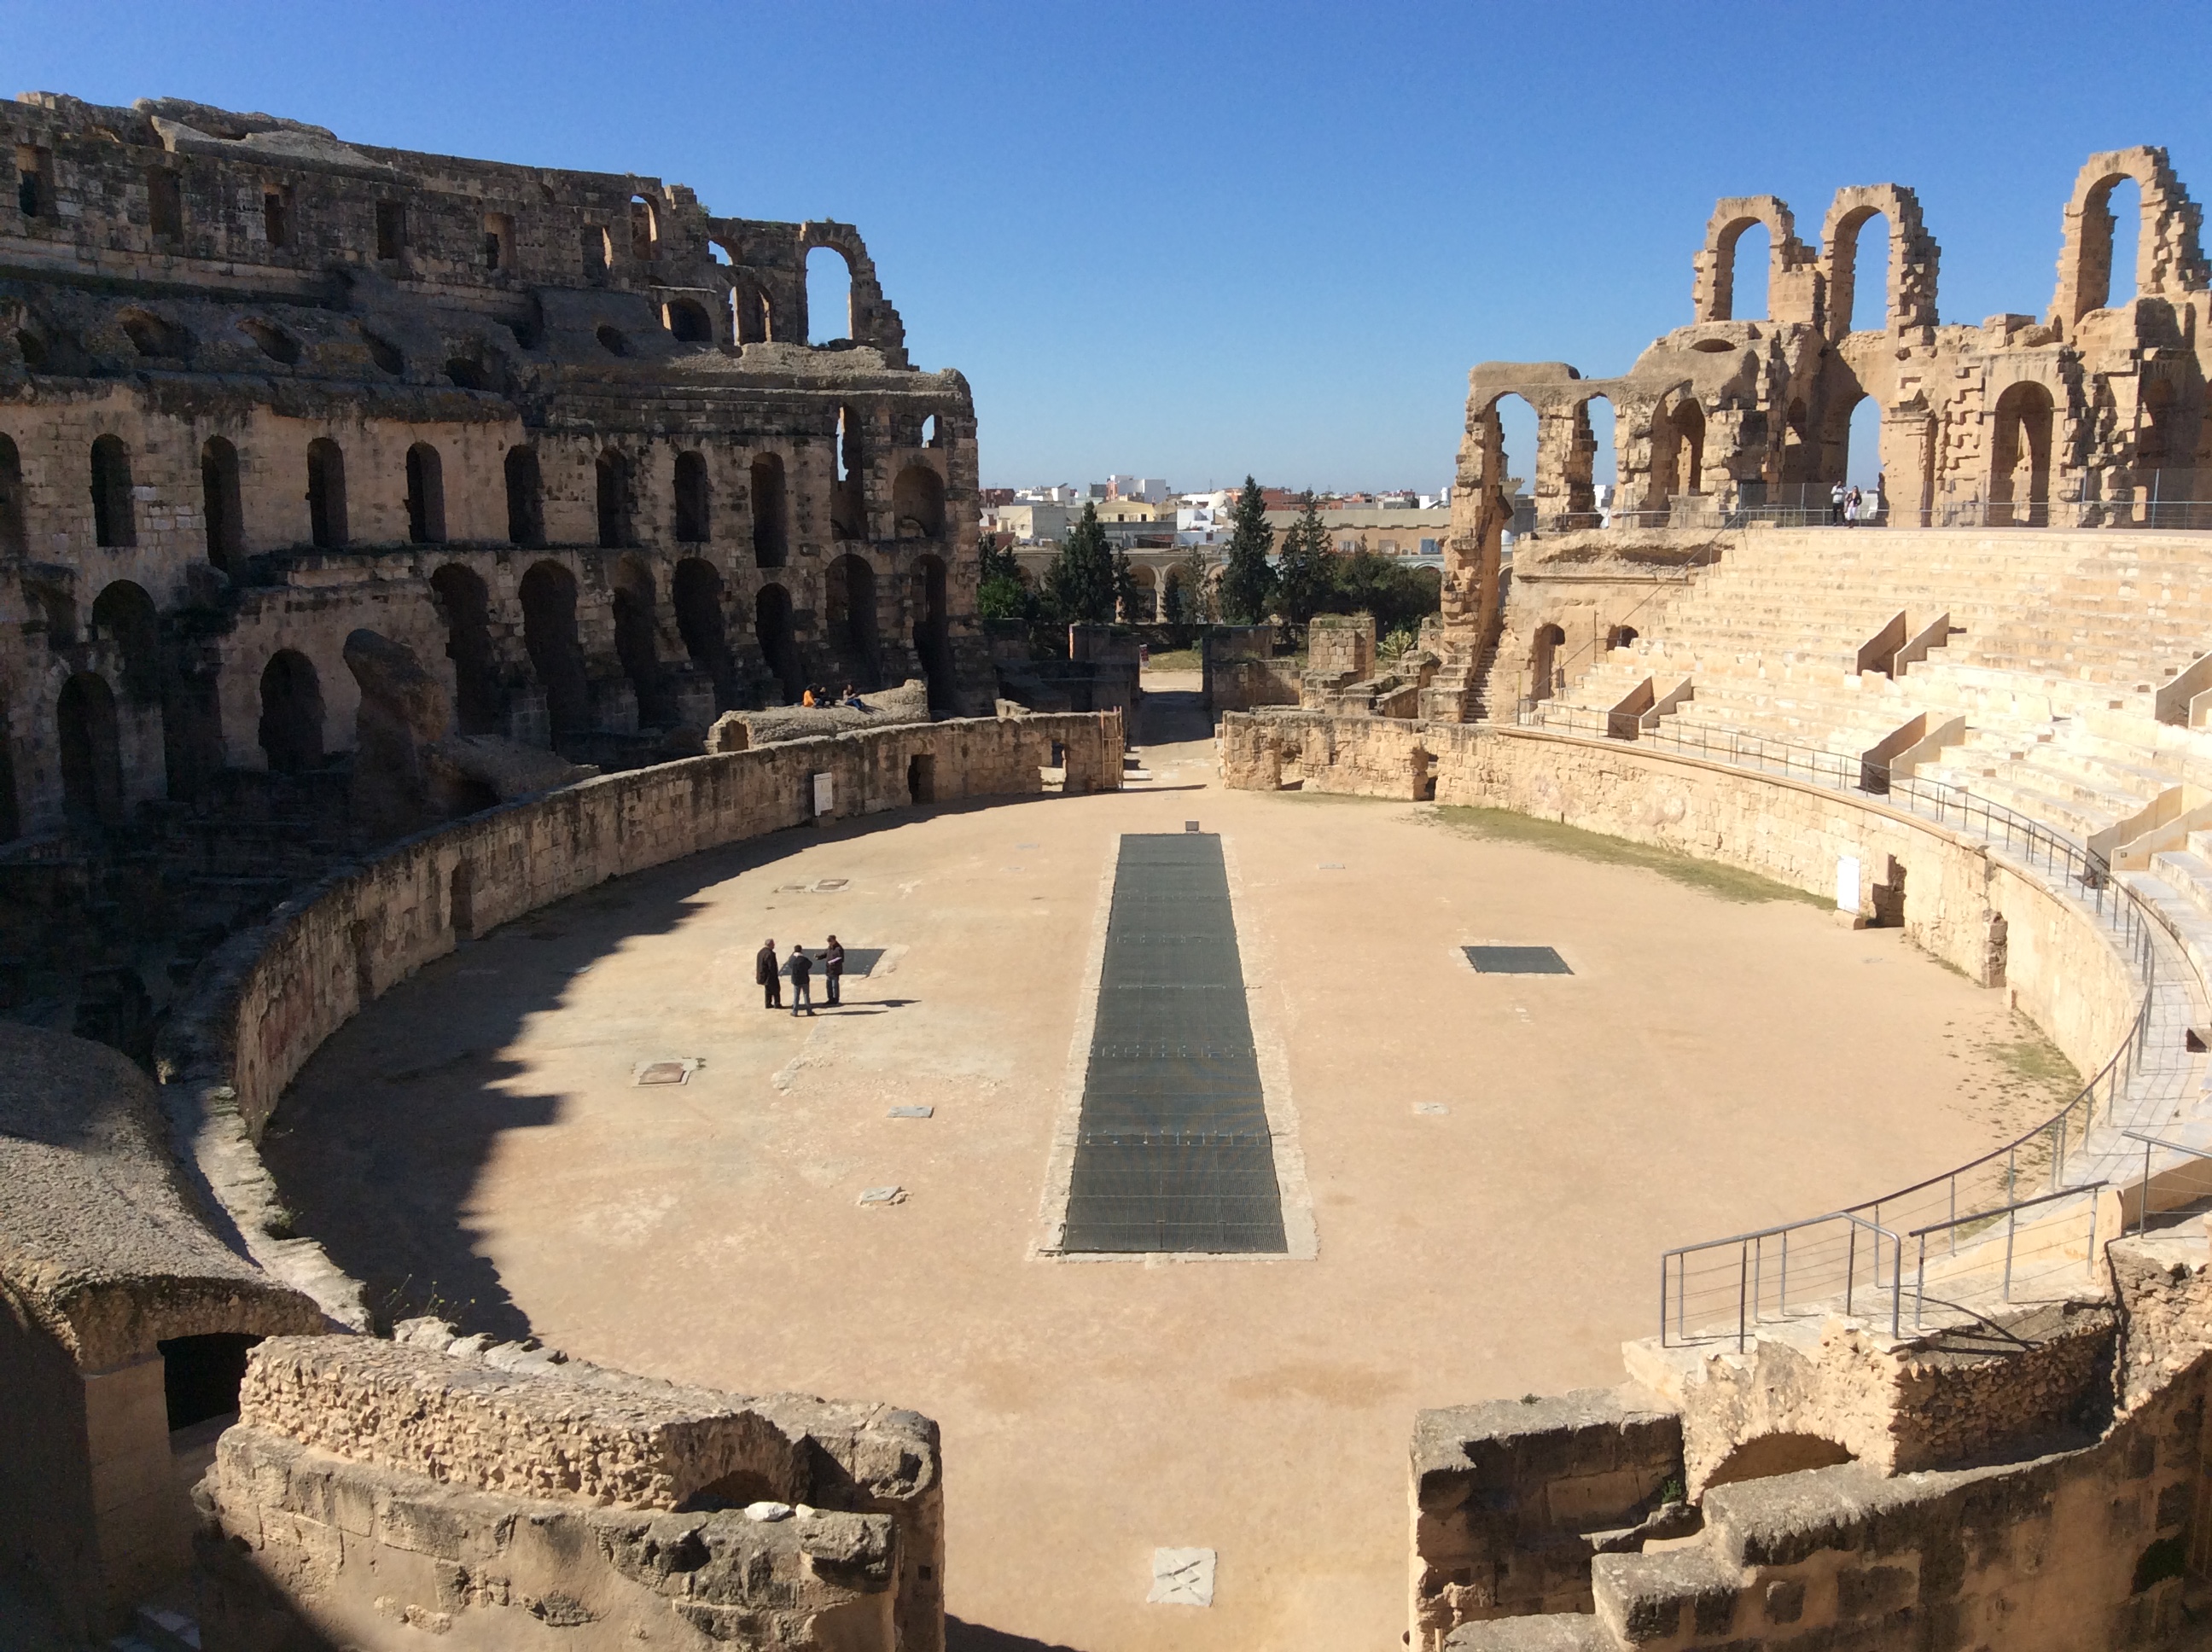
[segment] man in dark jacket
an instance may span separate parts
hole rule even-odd
[[[766,941],[757,957],[757,982],[764,988],[764,1008],[781,1008],[779,968],[775,943],[772,938]]]
[[[795,1019],[803,1006],[810,1018],[816,1014],[811,1001],[810,986],[812,961],[799,944],[795,944],[789,953],[788,963],[793,991],[791,1013]]]
[[[830,1007],[841,1004],[841,981],[844,969],[845,951],[835,933],[829,936],[823,959],[823,964],[826,989],[826,1002]]]

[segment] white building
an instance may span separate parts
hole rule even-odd
[[[1151,503],[1164,502],[1170,495],[1169,485],[1164,479],[1127,476],[1118,474],[1109,475],[1105,483],[1104,497],[1138,501]]]

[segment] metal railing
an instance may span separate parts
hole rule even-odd
[[[1717,495],[1677,495],[1664,507],[1532,514],[1515,531],[1541,534],[1618,529],[1709,531],[1755,525],[1801,528],[1941,528],[2134,529],[2212,531],[2212,500],[2146,497],[2085,500],[1996,501],[1977,499],[1938,501],[1918,508],[1896,509],[1889,499],[1863,500],[1856,519],[1848,520],[1820,489],[1820,496],[1790,501],[1741,502],[1724,510]]]
[[[2153,1175],[2151,1160],[2154,1151],[2160,1149],[2191,1156],[2199,1160],[2212,1160],[2212,1151],[2130,1129],[2120,1132],[2123,1136],[2143,1143],[2143,1169],[2139,1186],[2140,1196],[2137,1225],[2138,1234],[2148,1231]]]
[[[1939,824],[1959,827],[1998,847],[2090,909],[2143,984],[2143,993],[2123,1042],[2065,1106],[2020,1137],[1953,1169],[1875,1200],[1776,1227],[1676,1248],[1662,1254],[1662,1341],[1724,1335],[1730,1305],[1740,1346],[1762,1319],[1786,1317],[1791,1307],[1853,1302],[1861,1288],[1883,1289],[1879,1236],[1863,1258],[1860,1230],[1917,1239],[1923,1252],[1914,1291],[1916,1326],[1926,1297],[1926,1246],[1929,1235],[1946,1236],[1940,1262],[1952,1263],[1964,1238],[2002,1218],[2008,1229],[2002,1291],[2009,1298],[2014,1277],[2012,1242],[2020,1211],[2087,1200],[2093,1252],[2096,1194],[2105,1181],[2067,1183],[2068,1168],[2087,1152],[2094,1128],[2116,1124],[2118,1098],[2142,1060],[2157,980],[2157,932],[2181,939],[2171,919],[2113,877],[2106,858],[2028,817],[1957,787],[1896,774],[1879,762],[1717,726],[1638,730],[1634,742],[1881,799]],[[1613,738],[1606,711],[1522,701],[1516,721],[1592,738]],[[1895,1322],[1902,1302],[1901,1248],[1887,1278]],[[2037,1219],[2043,1237],[2071,1216],[2061,1207]],[[2045,1191],[2023,1198],[2021,1189],[2041,1182]]]

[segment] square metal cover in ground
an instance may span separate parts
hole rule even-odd
[[[1516,975],[1570,975],[1573,973],[1558,952],[1550,946],[1468,945],[1462,949],[1475,972],[1481,974]]]

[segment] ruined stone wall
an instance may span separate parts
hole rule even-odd
[[[504,1645],[544,1625],[580,1648],[728,1642],[806,1648],[933,1651],[943,1643],[942,1467],[935,1424],[881,1404],[830,1402],[789,1394],[754,1400],[545,1358],[493,1364],[466,1342],[447,1347],[352,1337],[272,1339],[252,1351],[236,1425],[225,1432],[200,1497],[205,1521],[198,1548],[212,1583],[203,1630],[211,1652],[269,1644],[302,1619],[323,1636],[365,1648],[410,1643],[411,1635],[458,1633],[465,1644]]]
[[[351,749],[353,689],[337,652],[352,628],[386,629],[460,692],[455,659],[471,660],[476,691],[455,693],[472,731],[543,744],[698,726],[720,710],[784,702],[808,680],[872,688],[924,677],[939,711],[984,710],[993,689],[975,626],[977,452],[972,399],[957,373],[915,371],[864,244],[849,225],[710,218],[682,185],[362,148],[302,124],[165,100],[121,110],[38,94],[0,111],[0,839],[53,836],[87,811],[64,784],[60,695],[73,677],[114,705],[122,805],[197,796],[216,768],[264,767],[263,673],[288,648],[313,666],[324,754]],[[811,249],[843,260],[854,280],[851,337],[810,345],[804,271]],[[542,562],[566,570],[578,611],[526,629],[519,579]],[[483,581],[489,610],[480,623],[429,582],[451,562]],[[144,634],[111,623],[116,604],[151,605]],[[568,653],[586,686],[550,662]]]

